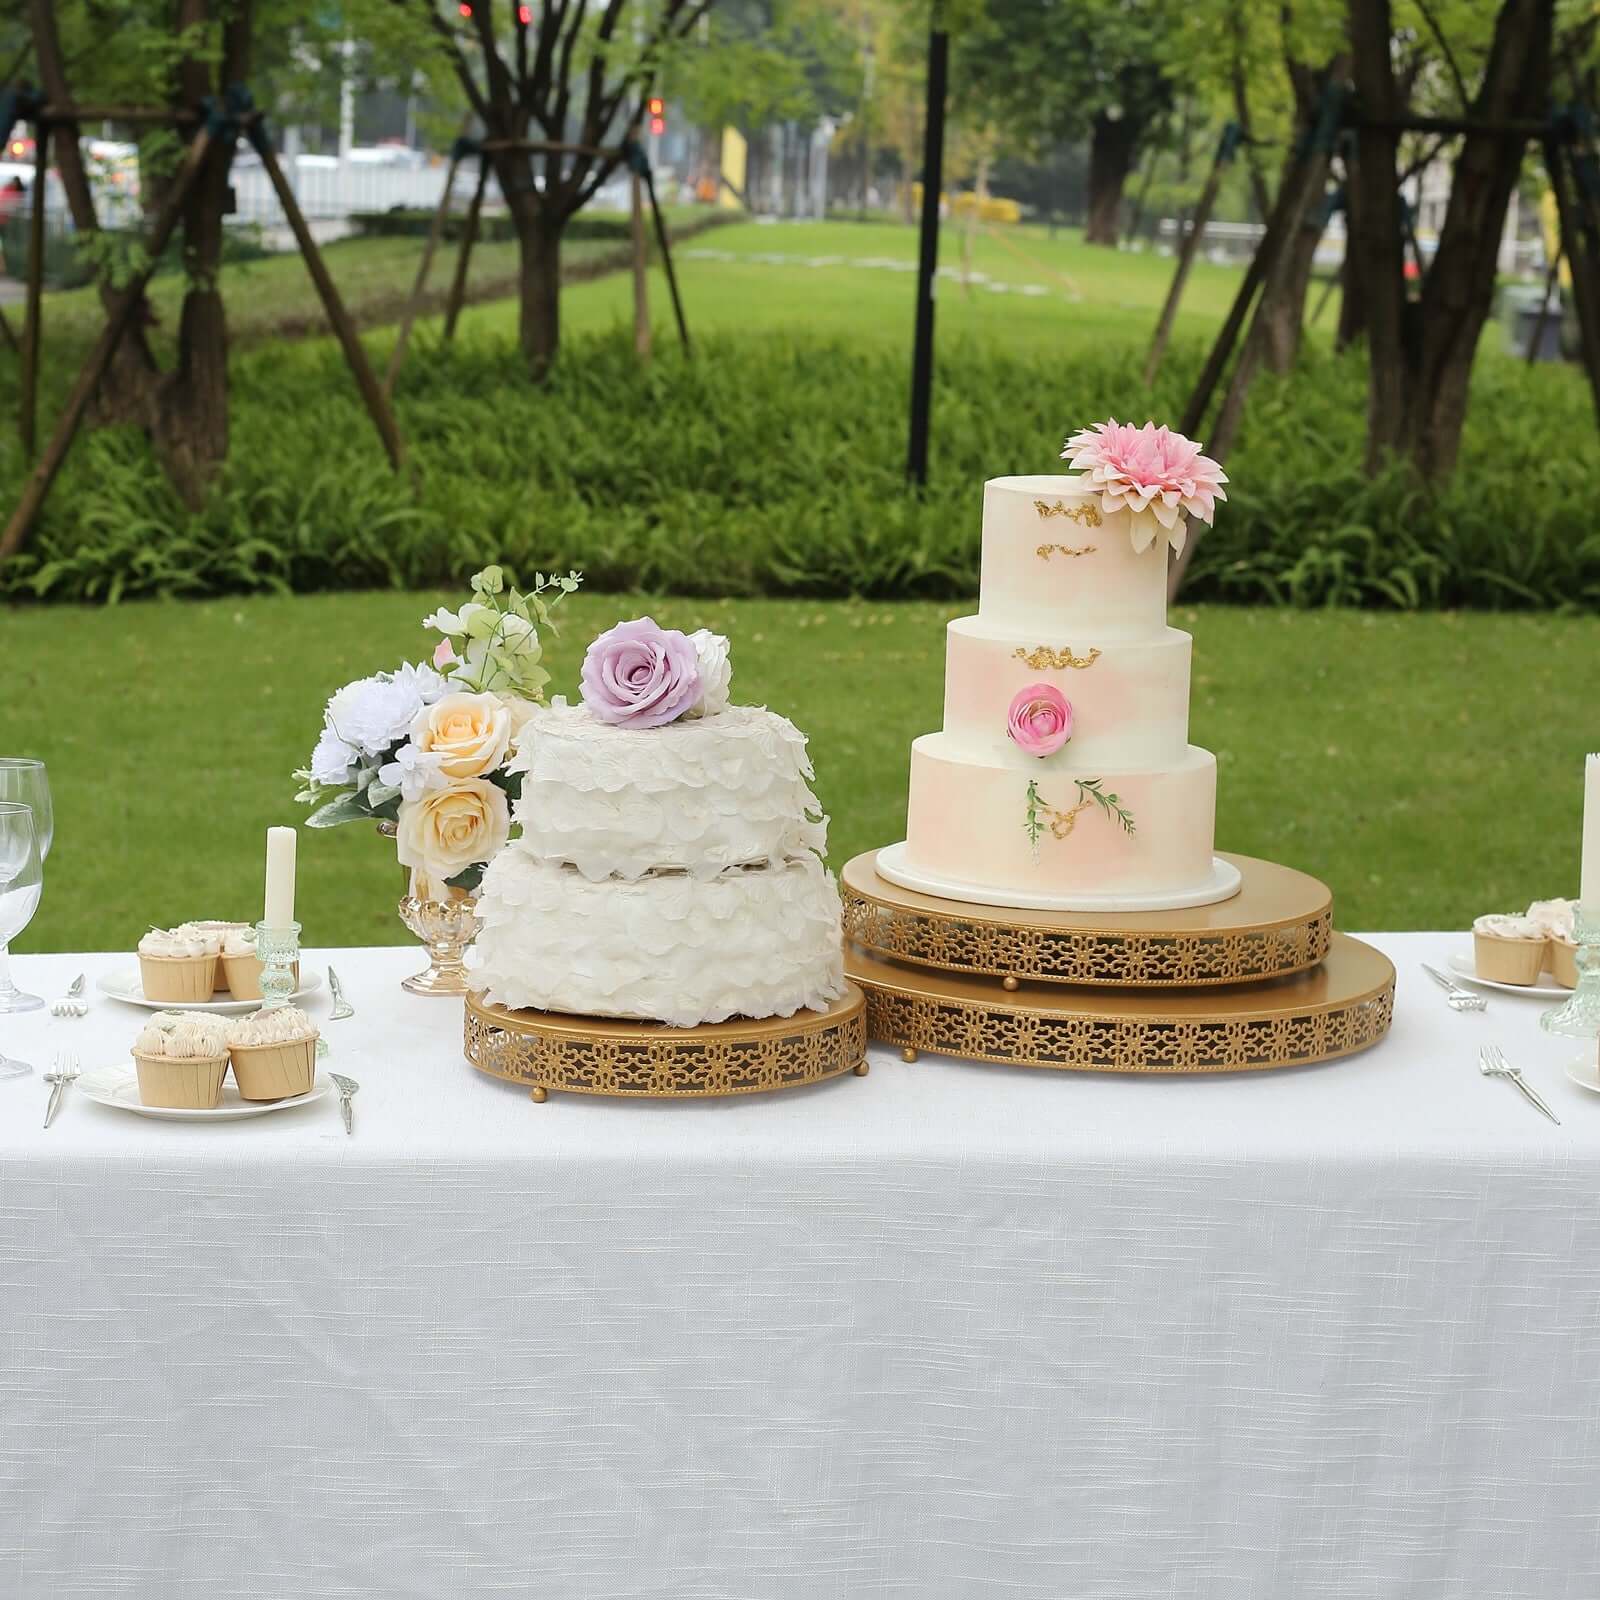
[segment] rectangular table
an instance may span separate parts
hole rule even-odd
[[[1453,1015],[1416,967],[1467,943],[1459,935],[1379,935],[1401,973],[1393,1034],[1371,1053],[1320,1067],[1217,1078],[1125,1078],[990,1068],[874,1050],[871,1076],[719,1103],[618,1103],[555,1095],[544,1106],[463,1063],[459,1004],[402,994],[416,950],[334,952],[358,1016],[326,1027],[337,1068],[362,1081],[352,1139],[332,1102],[204,1128],[145,1120],[69,1097],[48,1133],[40,1078],[0,1083],[0,1595],[13,1598],[541,1595],[556,1600],[823,1600],[1461,1597],[1594,1600],[1600,1575],[1600,1104],[1561,1075],[1568,1046],[1538,1033],[1538,1002],[1494,996],[1485,1015]],[[123,1058],[142,1014],[101,998],[87,1020],[0,1019],[4,1049],[43,1065],[62,1047],[89,1065]],[[1476,1045],[1498,1040],[1564,1119],[1552,1127],[1504,1083],[1479,1079]],[[50,995],[127,957],[18,958],[18,982]]]

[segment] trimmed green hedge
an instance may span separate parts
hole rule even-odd
[[[348,218],[362,235],[425,238],[432,229],[435,213],[431,210],[395,209],[379,212],[352,212]],[[618,244],[631,242],[631,223],[628,217],[599,214],[579,214],[568,221],[563,231],[563,241],[596,240]],[[480,212],[478,238],[500,242],[516,238],[511,217],[503,211]],[[446,215],[442,231],[444,239],[455,240],[463,235],[466,216],[465,209],[458,209]]]
[[[583,567],[593,587],[694,593],[961,597],[976,593],[982,479],[999,473],[1054,470],[1064,432],[1098,417],[1176,416],[1202,352],[1179,349],[1153,398],[1138,383],[1139,352],[1120,348],[1090,356],[1020,357],[953,342],[939,354],[931,485],[921,497],[903,485],[907,375],[903,354],[796,337],[706,338],[688,362],[669,347],[642,369],[620,334],[571,340],[550,386],[533,387],[509,343],[421,344],[404,368],[397,400],[415,479],[391,475],[337,352],[325,344],[263,348],[237,363],[232,459],[208,507],[197,515],[180,508],[131,429],[101,430],[79,441],[29,552],[0,568],[0,594],[64,600],[275,589],[305,590],[456,582],[492,558],[522,572]],[[1487,350],[1479,364],[1461,471],[1447,488],[1430,495],[1395,469],[1369,481],[1361,467],[1366,382],[1361,357],[1313,354],[1290,380],[1260,379],[1230,468],[1230,499],[1198,547],[1189,595],[1231,600],[1400,607],[1593,607],[1600,603],[1600,537],[1593,510],[1600,449],[1586,388],[1575,371],[1528,367]],[[0,492],[15,497],[23,466],[11,440],[0,441]]]

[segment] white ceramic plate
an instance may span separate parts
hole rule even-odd
[[[1586,1057],[1568,1064],[1565,1070],[1568,1079],[1583,1088],[1600,1094],[1600,1063]]]
[[[132,967],[101,976],[97,981],[97,988],[108,997],[133,1005],[155,1010],[165,1009],[230,1014],[240,1014],[257,1009],[261,1003],[255,1000],[215,999],[204,1002],[175,1002],[151,1000],[145,996],[138,968]],[[291,999],[296,1002],[318,991],[323,983],[320,974],[303,968],[300,986]]]
[[[315,1078],[312,1089],[305,1095],[269,1102],[244,1101],[230,1075],[224,1079],[219,1105],[208,1109],[183,1109],[146,1106],[140,1101],[136,1070],[131,1064],[102,1067],[83,1072],[71,1086],[72,1092],[101,1104],[151,1118],[182,1121],[221,1121],[255,1117],[320,1100],[331,1092],[331,1082],[320,1074]]]
[[[1515,985],[1479,977],[1472,958],[1453,954],[1446,963],[1449,973],[1471,984],[1516,996],[1531,996],[1551,1000],[1569,999],[1573,991],[1557,983],[1548,971],[1541,972],[1537,981],[1531,985]]]

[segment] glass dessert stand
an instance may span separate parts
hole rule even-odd
[[[467,995],[463,1038],[467,1060],[480,1071],[528,1086],[534,1102],[544,1102],[551,1091],[630,1098],[707,1098],[798,1087],[848,1073],[867,1075],[866,998],[853,982],[843,997],[825,1011],[802,1011],[789,1018],[737,1019],[685,1029],[653,1023],[510,1009],[487,1004],[479,993]]]
[[[866,992],[868,1036],[899,1048],[909,1062],[926,1050],[979,1062],[1078,1070],[1177,1074],[1251,1070],[1312,1064],[1364,1050],[1388,1032],[1393,1008],[1395,969],[1382,953],[1333,930],[1331,891],[1304,873],[1246,856],[1224,856],[1241,872],[1241,891],[1225,902],[1162,912],[1048,912],[972,904],[917,893],[889,882],[875,871],[876,851],[850,860],[841,874],[848,976]]]

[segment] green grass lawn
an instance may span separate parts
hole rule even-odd
[[[1183,607],[1173,619],[1196,636],[1192,736],[1220,757],[1219,845],[1301,866],[1331,883],[1344,928],[1459,927],[1484,909],[1519,908],[1532,897],[1576,892],[1581,766],[1591,686],[1570,664],[1600,656],[1600,620],[1540,616],[1267,611]],[[18,949],[131,948],[146,923],[257,913],[265,826],[297,819],[289,773],[310,752],[325,696],[346,679],[426,653],[420,622],[438,595],[375,593],[0,612],[9,682],[0,709],[0,751],[40,755],[52,768],[59,826],[41,912]],[[734,638],[735,697],[780,709],[811,735],[820,796],[832,815],[832,863],[902,836],[909,741],[941,720],[944,620],[966,608],[914,603],[702,602],[579,595],[550,654],[554,692],[576,693],[576,668],[589,637],[616,619],[650,610],[665,625],[720,628]],[[310,943],[398,943],[406,937],[392,915],[401,882],[391,847],[360,826],[302,835],[301,913]]]
[[[677,264],[690,332],[795,330],[910,345],[913,308],[911,273],[862,263],[891,260],[909,265],[916,260],[917,232],[901,223],[741,223],[716,230],[684,244]],[[1043,226],[1026,225],[977,233],[970,266],[1008,291],[942,279],[937,288],[937,325],[940,341],[965,333],[1028,351],[1117,339],[1143,348],[1151,336],[1174,269],[1171,257],[1086,246],[1077,230],[1059,230],[1053,239]],[[1241,269],[1197,261],[1191,274],[1173,336],[1202,338],[1216,328],[1237,290]],[[565,290],[561,306],[565,327],[574,331],[632,323],[631,287],[627,275],[616,275]],[[515,333],[517,307],[508,301],[474,307],[463,319],[463,330],[496,337]],[[675,337],[663,275],[652,272],[652,313],[659,337]],[[941,266],[961,267],[961,230],[948,223],[941,232]],[[1025,284],[1049,291],[1034,297],[1015,292]],[[1325,311],[1322,326],[1332,332],[1337,307]]]

